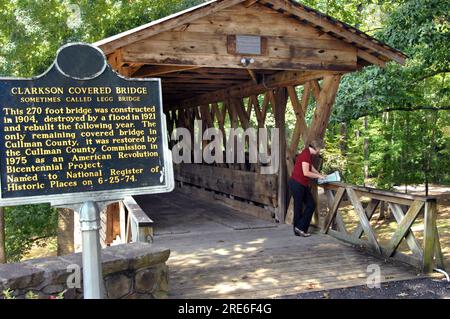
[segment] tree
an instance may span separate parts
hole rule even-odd
[[[368,117],[369,134],[369,175],[375,178],[375,184],[379,186],[389,188],[396,184],[420,183],[429,178],[434,182],[445,183],[450,180],[447,168],[450,164],[449,150],[450,138],[448,132],[450,101],[450,84],[448,80],[448,73],[450,69],[450,40],[448,17],[450,6],[448,2],[436,0],[410,0],[398,2],[387,7],[384,3],[384,12],[380,19],[382,28],[376,31],[374,35],[392,46],[405,52],[408,56],[406,66],[401,66],[395,63],[390,63],[383,69],[376,66],[368,67],[359,72],[346,75],[342,81],[331,120],[332,126],[346,124],[351,135],[352,128],[361,129],[360,124],[354,121],[363,117]],[[350,148],[349,157],[359,158],[365,148]],[[358,180],[359,173],[352,171],[351,177],[352,181]],[[359,171],[363,169],[361,163],[352,168]],[[444,172],[444,174],[433,174],[433,172]]]
[[[163,17],[202,2],[201,0],[151,0],[136,0],[132,1],[124,0],[119,1],[101,0],[62,1],[58,0],[16,0],[18,1],[0,1],[0,75],[28,77],[40,74],[46,70],[54,60],[57,49],[65,43],[78,41],[91,43]]]
[[[29,252],[33,245],[46,245],[43,240],[56,235],[57,223],[57,211],[46,204],[40,205],[28,205],[5,208],[5,230],[7,259],[10,263],[20,261],[23,256]]]

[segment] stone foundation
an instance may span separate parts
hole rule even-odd
[[[170,250],[154,249],[150,244],[140,243],[134,243],[109,247],[102,250],[102,265],[104,281],[105,298],[112,299],[133,299],[166,298],[168,291],[168,269],[166,262],[170,254]],[[69,299],[76,299],[83,298],[82,269],[82,260],[81,253],[66,256],[35,259],[20,263],[0,265],[0,298],[3,298],[3,290],[10,289],[16,298],[24,298],[29,291],[41,298],[51,298],[63,292],[64,298]],[[80,269],[81,287],[69,287],[68,282],[72,285],[77,283],[74,269]]]

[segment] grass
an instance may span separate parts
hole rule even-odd
[[[53,237],[52,237],[41,240],[33,245],[32,249],[25,255],[23,256],[22,261],[30,259],[33,259],[47,257],[52,257],[57,255],[57,237],[55,236]]]

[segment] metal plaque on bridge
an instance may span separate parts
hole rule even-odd
[[[163,111],[160,79],[127,79],[116,73],[107,63],[104,54],[98,49],[88,44],[74,43],[62,47],[58,52],[55,62],[43,75],[32,79],[0,78],[0,173],[0,206],[49,202],[58,205],[83,202],[87,200],[100,201],[118,200],[130,195],[169,192],[174,186],[172,160],[168,146],[165,117]]]

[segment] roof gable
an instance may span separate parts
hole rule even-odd
[[[311,26],[302,24],[260,4],[247,7],[242,3],[234,6],[195,20],[188,24],[157,34],[145,39],[128,45],[120,49],[120,60],[123,65],[190,65],[202,67],[243,68],[273,70],[323,70],[343,72],[353,71],[357,69],[357,49],[353,46],[318,30]],[[255,36],[260,54],[238,53],[237,47],[238,40],[244,39],[249,35]],[[253,57],[253,62],[247,66],[243,65],[241,59]]]
[[[363,64],[375,64],[383,66],[386,61],[392,60],[402,64],[404,63],[406,56],[402,53],[350,26],[331,17],[291,0],[214,0],[200,5],[139,27],[100,41],[93,44],[100,47],[107,55],[120,48],[136,45],[144,40],[167,31],[172,31],[189,26],[194,31],[206,17],[214,15],[215,18],[222,19],[224,31],[234,26],[227,17],[234,6],[239,5],[247,7],[262,5],[265,14],[270,7],[270,11],[278,13],[279,20],[285,20],[283,16],[294,22],[302,31],[306,28],[314,30],[312,39],[323,40],[337,39],[345,46],[353,46],[357,52],[358,59],[363,61]],[[288,29],[276,28],[276,22],[272,29],[279,37],[296,29],[293,23]],[[253,26],[262,27],[264,23],[258,22],[253,24]],[[252,35],[252,25],[248,25],[248,33]],[[299,32],[298,36],[304,38],[305,34]],[[264,14],[262,9],[258,14]],[[333,42],[338,47],[337,42]],[[257,16],[252,18],[257,19]]]

